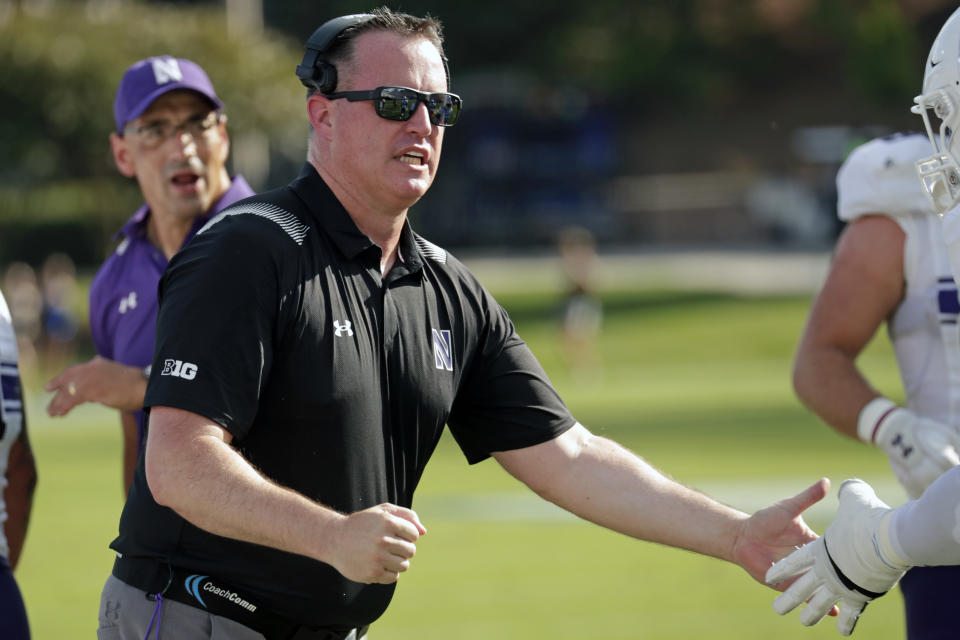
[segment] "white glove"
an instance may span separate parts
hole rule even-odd
[[[954,429],[936,421],[920,417],[908,410],[897,406],[888,399],[880,397],[873,400],[862,409],[858,423],[858,436],[866,442],[875,444],[887,454],[892,470],[901,484],[912,498],[917,499],[929,485],[945,471],[954,466],[960,465],[960,437]]]
[[[774,585],[799,574],[804,574],[773,602],[773,607],[778,614],[783,615],[809,599],[799,617],[802,624],[810,627],[827,614],[835,603],[840,602],[840,612],[836,626],[841,635],[850,635],[861,613],[870,601],[882,595],[895,585],[908,567],[907,563],[898,557],[890,545],[888,531],[890,507],[880,500],[868,483],[855,479],[844,481],[838,492],[839,507],[835,518],[822,537],[805,545],[772,566],[764,577],[767,584]]]

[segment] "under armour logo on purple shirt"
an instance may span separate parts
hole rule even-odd
[[[129,310],[127,309],[133,309],[137,307],[137,296],[135,291],[131,291],[128,295],[122,298],[119,305],[119,313],[124,314]]]

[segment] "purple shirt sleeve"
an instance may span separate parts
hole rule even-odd
[[[89,306],[91,334],[97,353],[101,356],[129,366],[146,367],[153,359],[158,308],[157,286],[167,264],[166,256],[146,239],[145,227],[149,213],[145,206],[140,208],[124,226],[120,233],[123,239],[116,249],[105,261],[92,282],[89,295]],[[236,176],[228,189],[207,215],[198,219],[186,241],[212,216],[236,201],[255,194],[242,176]],[[142,437],[144,417],[142,410],[135,413]]]

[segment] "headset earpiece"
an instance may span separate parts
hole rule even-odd
[[[337,85],[337,75],[336,68],[323,58],[337,37],[346,29],[366,22],[375,16],[368,14],[352,14],[335,18],[325,23],[315,30],[306,43],[306,50],[301,64],[296,67],[296,74],[305,86],[316,90],[323,94],[333,93]]]

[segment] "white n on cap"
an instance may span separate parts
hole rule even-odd
[[[176,58],[157,58],[152,61],[152,67],[155,79],[157,84],[165,84],[169,82],[177,82],[182,81],[183,75],[178,62]]]

